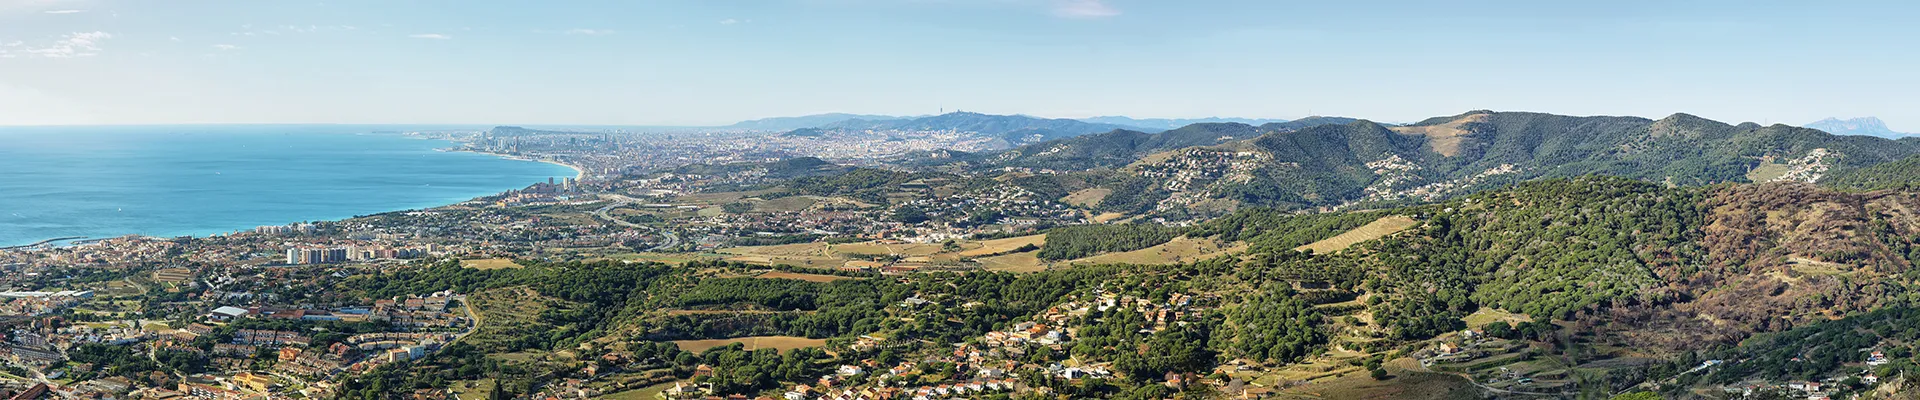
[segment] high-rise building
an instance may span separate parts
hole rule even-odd
[[[299,265],[306,264],[336,263],[350,261],[350,249],[345,247],[336,247],[334,248],[292,248],[287,250],[286,257],[287,264]]]

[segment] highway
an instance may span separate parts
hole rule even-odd
[[[664,236],[665,240],[661,244],[648,249],[648,251],[656,251],[678,247],[681,243],[680,237],[672,231],[660,230],[652,227],[634,223],[610,215],[611,210],[623,206],[640,203],[640,201],[623,195],[615,194],[602,194],[602,198],[611,198],[613,202],[594,211],[593,214],[597,217],[623,227],[648,230],[657,232]]]

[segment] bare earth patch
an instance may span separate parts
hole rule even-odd
[[[514,263],[514,260],[509,258],[495,258],[491,259],[462,260],[462,267],[484,270],[503,269],[521,268],[521,265]]]
[[[1484,121],[1490,114],[1473,114],[1440,125],[1395,127],[1389,128],[1395,132],[1403,134],[1424,136],[1428,138],[1428,147],[1436,153],[1449,157],[1458,155],[1467,135],[1472,132],[1462,128],[1465,124]]]
[[[1100,203],[1106,197],[1112,193],[1112,189],[1102,188],[1090,188],[1072,192],[1061,200],[1063,202],[1083,207],[1091,207]]]

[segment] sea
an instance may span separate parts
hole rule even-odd
[[[0,127],[0,248],[66,237],[107,238],[131,234],[164,237],[213,235],[264,226],[327,220],[453,204],[555,178],[574,177],[577,171],[565,166],[474,153],[443,151],[455,144],[401,135],[409,127],[318,125],[223,125],[191,126]]]

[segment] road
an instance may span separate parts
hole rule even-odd
[[[639,202],[634,199],[625,196],[614,194],[605,194],[601,197],[613,198],[614,202],[594,211],[593,214],[597,217],[608,221],[620,226],[632,228],[647,229],[652,229],[643,225],[632,223],[623,219],[615,218],[609,214],[612,209]]]
[[[1419,365],[1420,372],[1424,372],[1457,376],[1466,380],[1471,384],[1481,389],[1494,393],[1511,395],[1542,396],[1556,397],[1565,396],[1565,393],[1553,393],[1531,392],[1519,391],[1497,388],[1483,384],[1474,379],[1471,374],[1454,372],[1438,371],[1430,369],[1422,362],[1416,360],[1414,364]]]
[[[661,244],[648,249],[648,251],[658,251],[678,247],[681,243],[681,239],[676,233],[630,222],[623,219],[616,218],[609,214],[611,210],[622,206],[639,203],[640,201],[623,195],[615,194],[602,194],[602,198],[610,198],[615,201],[592,212],[597,217],[623,227],[660,232],[666,238]]]

